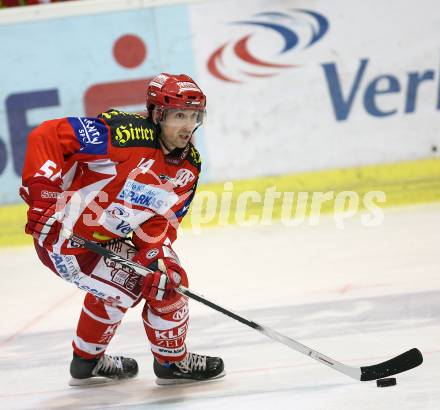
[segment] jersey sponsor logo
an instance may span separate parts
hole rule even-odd
[[[119,219],[126,219],[128,218],[130,214],[130,210],[121,205],[120,205],[116,203],[112,203],[105,211],[108,215],[114,218]]]
[[[155,330],[155,336],[157,340],[165,339],[166,340],[179,338],[186,334],[188,327],[188,323],[187,321],[184,323],[179,327],[168,330],[161,331]]]
[[[116,198],[124,201],[124,202],[140,206],[151,209],[159,214],[163,214],[169,210],[179,199],[177,195],[173,192],[169,192],[163,189],[149,185],[140,183],[128,178],[122,189]]]
[[[68,117],[68,120],[74,131],[77,138],[81,146],[79,153],[102,155],[107,153],[108,132],[106,127],[99,119],[82,117]]]
[[[195,177],[194,173],[187,169],[184,168],[177,171],[176,176],[173,181],[174,185],[180,187],[182,187],[193,181]]]
[[[131,273],[125,272],[119,269],[112,273],[112,280],[113,282],[118,284],[124,286],[131,275],[129,274]]]
[[[142,276],[136,273],[132,268],[124,266],[120,263],[111,259],[104,258],[104,262],[107,267],[111,269],[110,276],[111,274],[111,281],[122,288],[126,289],[134,298],[138,296],[140,289]]]
[[[103,299],[107,302],[113,306],[115,306],[121,304],[122,302],[114,298],[108,296],[103,292],[91,287],[90,286],[81,284],[80,280],[84,279],[84,276],[77,280],[75,279],[71,282],[74,284],[80,289],[92,294],[98,298]]]
[[[140,126],[135,126],[131,123],[126,124],[118,126],[114,131],[112,135],[112,145],[119,147],[128,147],[145,146],[145,142],[152,141],[154,140],[154,130],[150,128],[139,125]]]
[[[105,244],[105,248],[113,252],[126,259],[132,260],[132,259],[137,252],[132,246],[130,246],[122,240]]]
[[[153,141],[155,139],[154,128],[149,127],[145,117],[139,114],[133,113],[128,113],[116,110],[111,110],[101,114],[100,117],[104,118],[110,127],[111,129],[111,142],[114,147],[127,147],[146,146],[149,141]]]
[[[145,220],[145,216],[139,215],[139,212],[135,212],[135,210],[128,208],[121,204],[113,202],[107,207],[98,220],[99,224],[109,231],[120,236],[126,236],[133,230],[142,222]],[[136,215],[140,216],[142,220],[137,221]]]
[[[49,253],[50,257],[52,260],[55,268],[58,274],[64,279],[70,281],[77,275],[80,273],[80,268],[76,260],[75,256],[71,255],[64,255]]]
[[[179,321],[184,319],[187,315],[188,317],[189,310],[187,305],[185,305],[185,306],[177,311],[173,314],[173,320]]]
[[[128,235],[133,229],[127,221],[130,216],[129,210],[122,205],[112,203],[104,212],[101,217],[99,221],[103,227],[112,232],[116,234],[123,235]]]
[[[159,177],[161,180],[172,183],[174,187],[182,187],[193,181],[195,177],[194,173],[189,170],[184,168],[184,169],[179,169],[174,178],[164,174],[160,174]]]
[[[140,285],[142,276],[135,273],[127,274],[128,273],[119,269],[112,277],[112,281],[120,285],[129,291],[135,296],[140,292]]]
[[[155,248],[151,250],[147,253],[147,256],[146,254],[147,259],[152,259],[156,257],[159,253],[159,249]]]
[[[80,248],[83,246],[77,243],[72,240],[69,239],[67,242],[67,248]]]

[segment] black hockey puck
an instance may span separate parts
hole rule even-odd
[[[396,382],[396,378],[383,378],[385,379],[380,379],[376,381],[377,387],[388,387],[396,385],[397,381]]]

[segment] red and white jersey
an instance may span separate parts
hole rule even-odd
[[[159,128],[144,116],[110,109],[96,118],[70,117],[44,122],[30,133],[23,172],[23,187],[33,176],[44,176],[53,181],[59,181],[64,193],[57,203],[63,227],[91,240],[105,242],[115,238],[125,237],[133,231],[133,241],[138,248],[145,243],[175,241],[178,224],[185,215],[195,194],[201,163],[200,155],[191,143],[183,150],[176,149],[169,155],[164,154],[159,144]],[[61,236],[49,250],[57,253],[74,254],[82,252]]]

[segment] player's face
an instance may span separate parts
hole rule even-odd
[[[203,117],[203,112],[196,110],[167,110],[164,114],[164,118],[161,122],[161,137],[169,149],[180,148],[184,148],[191,138],[193,132],[197,126],[201,125]]]

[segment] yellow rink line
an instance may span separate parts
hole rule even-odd
[[[295,192],[292,215],[295,216],[295,202],[299,192],[309,193],[334,191],[335,196],[342,191],[355,191],[361,200],[359,206],[363,208],[362,198],[370,191],[383,191],[386,196],[386,202],[378,204],[382,207],[440,201],[440,159],[425,159],[423,160],[341,169],[232,181],[232,183],[213,183],[200,185],[190,213],[184,219],[182,227],[202,229],[211,226],[219,226],[237,223],[236,212],[241,210],[241,214],[245,221],[251,218],[261,223],[263,218],[267,222],[268,218],[279,219],[283,208],[283,198],[286,192]],[[31,238],[23,234],[23,227],[25,223],[26,206],[19,204],[0,207],[0,246],[9,246],[31,244]],[[252,200],[247,201],[245,210],[237,206],[237,201],[244,191],[254,191]],[[272,202],[273,206],[265,210],[263,204],[269,193],[276,191],[280,193]],[[335,208],[335,199],[322,203],[321,212],[332,212]],[[208,198],[216,208],[206,209]],[[311,193],[307,205],[307,215],[310,215]]]

